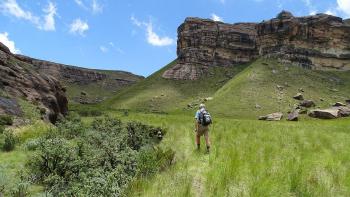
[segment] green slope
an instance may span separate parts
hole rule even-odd
[[[274,60],[261,59],[254,62],[242,72],[227,83],[219,90],[215,93],[214,100],[208,102],[208,107],[213,114],[221,116],[227,116],[244,119],[244,118],[255,119],[257,116],[280,111],[286,114],[298,101],[292,98],[298,91],[301,87],[305,91],[303,94],[305,99],[311,99],[316,103],[317,107],[328,107],[336,101],[344,102],[344,100],[350,98],[350,71],[319,71],[304,69],[297,66],[287,65],[283,65]],[[256,104],[262,107],[256,109]],[[278,86],[283,86],[283,88],[278,88]]]
[[[78,103],[82,92],[86,92],[89,102],[95,102],[100,100],[104,100],[111,97],[121,90],[143,79],[143,77],[127,72],[121,71],[99,70],[81,68],[78,69],[95,71],[99,73],[106,74],[106,78],[102,80],[92,81],[88,83],[77,83],[71,82],[71,79],[65,79],[61,81],[67,89],[67,95],[70,100],[70,102],[74,103]],[[126,84],[119,84],[117,81],[119,80],[124,80],[129,82]]]
[[[174,61],[149,77],[134,85],[123,90],[111,99],[104,103],[103,106],[115,109],[127,109],[136,111],[153,112],[163,113],[164,112],[179,112],[185,110],[187,111],[187,104],[211,96],[234,76],[242,71],[247,65],[242,65],[229,68],[219,67],[214,67],[210,68],[208,73],[200,79],[195,81],[183,80],[171,80],[162,78],[163,72],[177,62]]]

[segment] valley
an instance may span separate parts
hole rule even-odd
[[[208,19],[189,17],[178,28],[177,58],[149,76],[145,77],[122,71],[88,69],[51,62],[14,54],[4,44],[0,45],[0,163],[0,196],[198,196],[348,196],[350,192],[350,77],[350,28],[348,20],[325,14],[298,17],[287,11],[282,11],[275,18],[257,23],[242,23],[230,24]],[[209,133],[212,145],[210,153],[206,153],[203,138],[200,150],[196,150],[194,124],[194,115],[202,102],[211,115],[214,123],[209,126]],[[263,117],[268,114],[281,114],[278,118]],[[317,109],[326,114],[316,114]]]

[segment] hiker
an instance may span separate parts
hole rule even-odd
[[[209,113],[205,108],[205,106],[204,104],[200,104],[199,106],[199,110],[196,112],[195,117],[195,128],[196,136],[195,141],[197,145],[197,148],[199,151],[200,147],[200,138],[203,134],[204,135],[206,143],[207,149],[208,154],[210,150],[209,131],[209,126],[212,122],[211,117]]]

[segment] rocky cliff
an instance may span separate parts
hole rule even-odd
[[[88,69],[41,60],[36,59],[29,57],[21,55],[16,55],[16,58],[24,62],[34,65],[36,70],[40,73],[47,75],[53,76],[63,84],[67,89],[67,95],[71,100],[82,103],[93,103],[100,102],[109,96],[123,88],[132,84],[144,78],[142,77],[128,72],[120,71],[109,71]],[[84,98],[81,97],[82,92],[84,94]]]
[[[20,111],[16,99],[21,98],[29,101],[37,105],[42,113],[44,118],[54,123],[60,116],[66,115],[68,108],[68,101],[65,93],[65,89],[63,88],[58,80],[51,76],[42,74],[36,71],[35,66],[22,61],[12,54],[7,47],[0,43],[0,110],[0,114],[20,115]]]
[[[304,17],[294,17],[290,12],[282,11],[276,18],[258,23],[247,23],[227,24],[206,19],[192,18],[187,18],[183,24],[178,28],[177,64],[163,73],[163,78],[193,80],[197,79],[211,66],[232,66],[252,61],[260,57],[270,57],[277,58],[279,61],[296,64],[311,69],[325,69],[350,70],[350,31],[349,20],[342,20],[341,18],[324,14]]]

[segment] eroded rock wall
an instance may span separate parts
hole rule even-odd
[[[178,28],[177,64],[163,73],[163,78],[185,80],[196,80],[211,66],[232,66],[244,63],[249,62],[259,57],[271,57],[276,58],[283,62],[296,64],[306,68],[326,70],[329,69],[346,70],[350,70],[350,31],[349,20],[343,21],[341,18],[324,14],[304,17],[294,17],[290,12],[282,11],[276,18],[258,23],[247,23],[227,24],[206,19],[194,18],[187,18],[183,24]]]
[[[9,51],[7,47],[0,43],[0,90],[11,96],[13,98],[21,98],[37,104],[43,114],[43,118],[44,118],[54,123],[58,118],[67,114],[68,108],[68,101],[64,89],[58,80],[49,75],[44,75],[36,71],[33,65],[29,64],[18,59]],[[3,103],[7,103],[13,105],[12,109],[10,105],[0,105],[0,112],[5,113],[9,113],[13,115],[19,115],[18,109],[15,109],[17,105],[14,100],[0,96]]]

